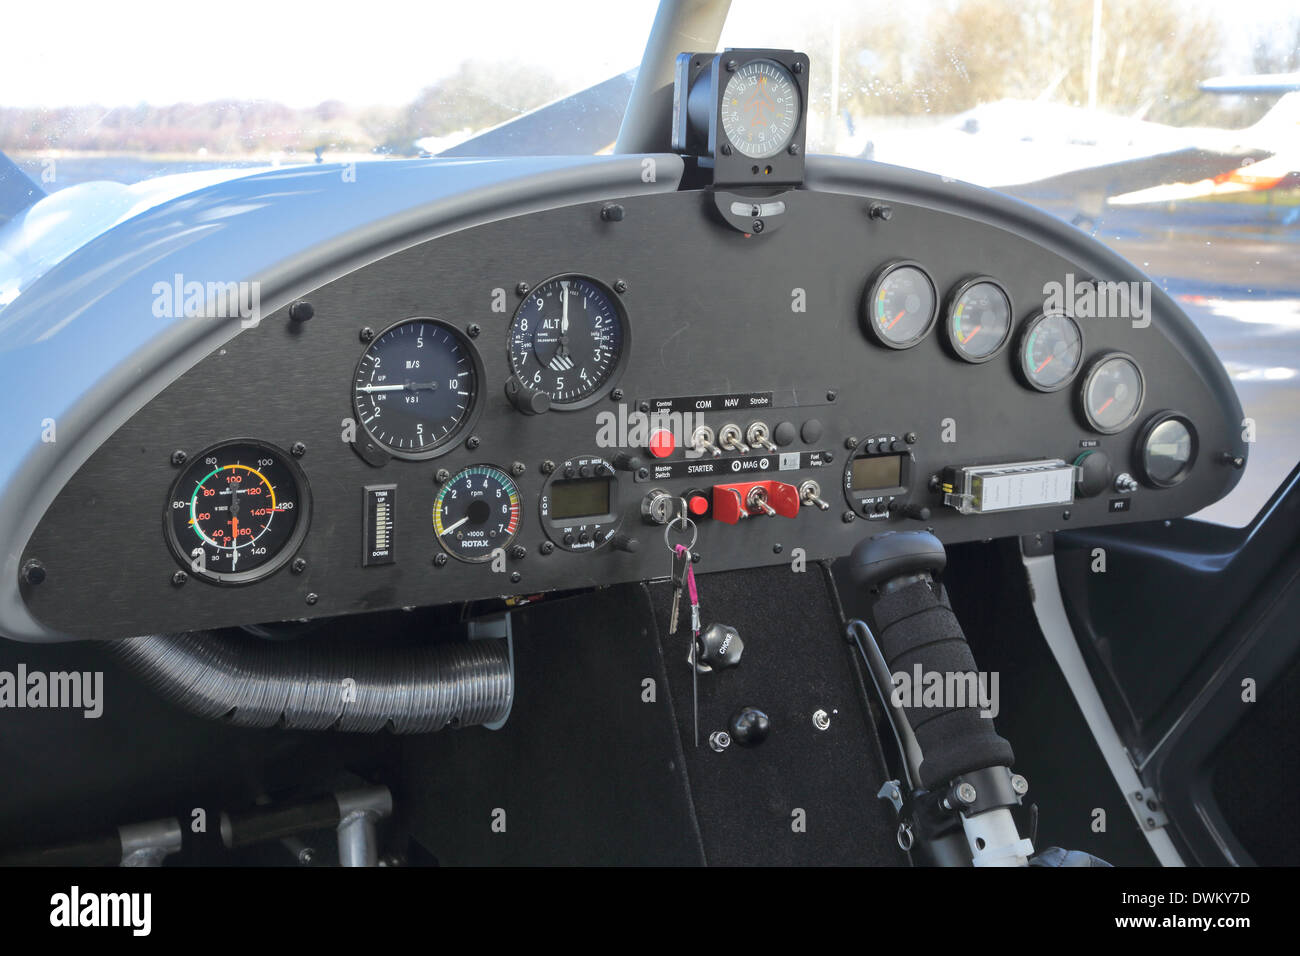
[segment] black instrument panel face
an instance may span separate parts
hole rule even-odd
[[[788,194],[782,228],[748,237],[719,222],[702,192],[623,199],[624,219],[603,222],[598,203],[557,208],[458,232],[391,255],[302,296],[315,310],[308,323],[272,313],[174,381],[101,446],[57,496],[22,554],[45,565],[46,580],[21,592],[36,618],[60,633],[97,638],[320,617],[664,577],[670,567],[669,544],[696,538],[700,572],[841,556],[873,532],[930,527],[947,542],[1190,514],[1226,493],[1236,477],[1217,457],[1240,448],[1233,408],[1163,331],[1158,299],[1154,321],[1088,317],[1044,300],[1048,284],[1084,282],[1071,263],[1015,234],[971,218],[896,202],[891,221],[873,221],[854,197],[802,190]],[[249,486],[292,489],[293,514],[248,504],[271,494],[239,492]],[[548,395],[548,411],[506,396],[510,378]],[[686,511],[695,527],[685,536],[655,521]],[[102,508],[109,488],[133,489]],[[208,572],[190,567],[201,548]]]

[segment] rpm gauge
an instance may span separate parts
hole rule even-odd
[[[863,305],[862,321],[874,338],[881,344],[894,349],[905,349],[914,346],[929,333],[937,317],[937,295],[934,283],[926,271],[918,263],[902,261],[889,264],[876,273],[869,285]]]
[[[1000,350],[1009,337],[1012,321],[1012,310],[1009,296],[1003,287],[992,279],[982,277],[965,282],[955,289],[949,301],[946,325],[949,342],[958,357],[972,363],[984,363]]]
[[[361,425],[374,443],[393,456],[406,459],[427,459],[447,451],[470,420],[475,408],[482,368],[474,349],[451,324],[436,318],[414,318],[394,324],[373,339],[358,363],[353,384],[354,407]]]
[[[265,577],[283,565],[297,549],[306,534],[310,511],[310,494],[305,477],[289,455],[274,446],[250,440],[235,440],[212,446],[191,461],[174,484],[167,509],[165,525],[169,542],[178,560],[194,575],[220,584],[243,584]]]
[[[1082,410],[1089,425],[1095,430],[1104,434],[1111,434],[1123,430],[1135,419],[1141,407],[1144,394],[1144,380],[1140,368],[1130,356],[1119,353],[1111,353],[1100,358],[1091,366],[1085,377],[1081,394]]]
[[[1075,320],[1062,313],[1049,313],[1038,316],[1027,325],[1020,341],[1020,368],[1026,382],[1033,388],[1043,392],[1054,392],[1066,386],[1076,374],[1082,361],[1083,343],[1081,330]]]
[[[720,104],[720,117],[725,136],[741,154],[752,159],[768,158],[786,149],[795,134],[801,112],[799,85],[785,67],[770,59],[756,59],[743,64],[729,75]]]
[[[466,562],[484,562],[490,560],[497,549],[509,547],[519,528],[521,513],[521,497],[516,485],[506,473],[491,465],[474,465],[460,471],[441,486],[435,499],[432,518],[435,535],[443,549],[453,557]]]
[[[574,410],[591,404],[616,380],[626,354],[628,327],[623,309],[614,293],[594,279],[578,275],[563,275],[548,279],[529,292],[514,315],[509,334],[509,360],[512,373],[525,388],[548,395],[552,406]]]

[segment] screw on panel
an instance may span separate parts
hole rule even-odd
[[[824,709],[818,709],[812,716],[812,721],[815,728],[820,731],[824,731],[830,728],[830,716]]]
[[[842,513],[842,521],[846,523],[850,523],[855,520],[856,516],[854,512],[850,510],[847,510]]]
[[[528,283],[520,281],[516,286],[516,292],[518,296],[522,297],[527,295],[530,288]]]
[[[710,736],[708,740],[710,747],[716,752],[720,753],[727,749],[731,743],[731,736],[725,731],[714,731]]]
[[[834,402],[837,397],[837,392],[834,390],[828,390],[826,394],[826,400],[829,402]]]
[[[307,559],[300,557],[294,559],[291,565],[291,571],[295,574],[302,574],[306,569],[308,564]]]
[[[374,331],[369,327],[363,327],[359,332],[360,341],[364,343],[370,342],[374,337]]]
[[[290,447],[291,454],[295,457],[304,457],[306,450],[306,445],[302,442],[296,442]]]
[[[628,283],[622,278],[616,280],[613,287],[616,292],[620,294],[625,294],[628,290]]]
[[[188,574],[184,571],[178,570],[172,575],[171,580],[172,584],[178,587],[186,583],[188,579]]]
[[[470,436],[466,442],[466,447],[470,450],[475,450],[480,446],[481,442],[478,436]]]
[[[603,221],[612,222],[619,222],[624,219],[625,209],[621,204],[611,203],[602,207],[600,216]]]
[[[307,593],[305,600],[308,605],[315,605],[318,601],[318,596],[315,592]]]
[[[549,555],[553,553],[555,547],[553,543],[549,541],[546,541],[541,543],[539,550],[542,555]]]
[[[448,556],[444,553],[439,553],[433,556],[433,564],[437,567],[442,567],[446,565],[448,561]]]
[[[527,556],[527,550],[521,545],[515,544],[510,547],[509,556],[514,559],[521,560]]]
[[[38,559],[30,559],[23,565],[21,573],[24,581],[29,585],[35,586],[40,584],[46,579],[46,571],[44,566]]]
[[[977,792],[975,787],[968,782],[962,782],[956,789],[955,796],[961,803],[969,805],[974,803],[977,798]]]
[[[724,155],[729,157],[732,153],[732,149],[730,145],[724,143],[721,147],[720,151]]]
[[[467,334],[472,338],[477,338],[481,332],[481,327],[476,323],[470,323],[467,327]]]
[[[791,143],[788,147],[788,152],[792,155],[797,155],[799,152],[799,145],[796,143]]]
[[[437,484],[443,484],[449,480],[451,476],[451,474],[449,470],[445,468],[439,468],[434,475],[434,479]]]
[[[868,211],[869,217],[874,220],[883,221],[888,221],[892,218],[893,212],[892,207],[886,204],[880,203],[872,203]]]
[[[857,448],[859,443],[859,439],[853,435],[845,439],[844,444],[845,448],[849,450],[853,450]]]
[[[1013,774],[1010,781],[1013,789],[1016,793],[1022,796],[1028,792],[1029,786],[1027,779],[1023,775],[1017,774]]]
[[[521,574],[517,571],[511,573],[510,577],[511,583],[519,583],[521,579]]]
[[[611,400],[616,401],[621,401],[624,396],[624,391],[620,388],[614,388],[610,394]]]
[[[181,466],[185,464],[188,459],[187,453],[185,451],[178,449],[171,454],[170,459],[173,466]]]
[[[765,228],[765,222],[761,219],[755,219],[751,225],[751,232],[755,234],[762,233]]]
[[[511,464],[511,472],[515,477],[522,476],[526,470],[526,467],[523,462],[516,461]]]
[[[547,459],[542,462],[540,468],[541,472],[546,475],[550,475],[555,471],[556,465],[554,461]]]

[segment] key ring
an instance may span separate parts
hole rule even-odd
[[[689,527],[691,534],[690,544],[686,547],[688,551],[692,551],[698,538],[698,525],[683,511],[679,519],[670,520],[665,526],[664,539],[669,551],[675,553],[675,547],[671,541],[669,536],[673,529],[674,525],[680,522],[684,533],[685,529]]]

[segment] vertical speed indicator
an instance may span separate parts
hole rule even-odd
[[[415,460],[431,458],[448,450],[474,414],[483,367],[474,349],[451,324],[436,318],[413,318],[390,326],[372,340],[357,365],[353,386],[353,400],[358,419],[370,440],[392,456]]]

